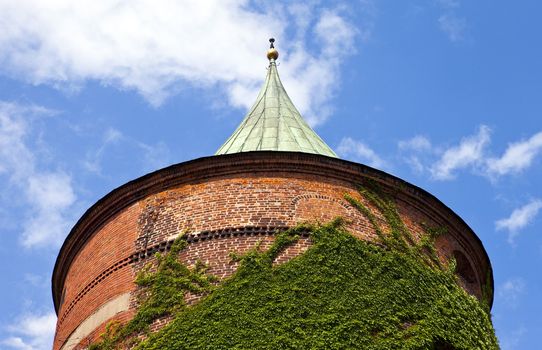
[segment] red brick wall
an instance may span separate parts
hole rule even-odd
[[[346,192],[354,193],[353,188],[345,183],[331,183],[290,176],[280,177],[252,177],[248,174],[240,174],[239,177],[215,179],[202,183],[188,185],[162,192],[148,197],[140,203],[142,214],[139,219],[140,225],[139,247],[144,248],[144,242],[150,245],[160,242],[170,236],[183,232],[197,232],[249,226],[262,227],[277,227],[292,226],[302,221],[313,220],[328,221],[337,216],[351,217],[355,222],[360,233],[369,228],[367,220],[349,206],[343,197]]]
[[[111,220],[98,231],[92,237],[78,254],[70,266],[65,283],[65,292],[63,302],[59,309],[54,348],[59,348],[80,323],[90,316],[93,312],[107,301],[120,294],[134,289],[133,283],[134,277],[132,269],[126,258],[133,252],[134,242],[137,236],[137,220],[139,208],[135,206],[131,206]]]
[[[210,266],[209,272],[221,278],[226,278],[235,271],[237,264],[232,262],[228,254],[233,251],[241,254],[261,242],[261,249],[267,249],[274,238],[269,232],[307,221],[326,222],[340,215],[350,221],[349,228],[357,237],[367,240],[375,239],[374,229],[367,219],[345,201],[343,194],[347,193],[370,206],[364,198],[360,198],[355,182],[349,177],[330,176],[324,171],[276,171],[258,172],[238,170],[233,173],[214,176],[207,174],[205,179],[195,178],[173,186],[161,185],[117,212],[94,232],[86,232],[86,241],[70,261],[64,281],[66,292],[58,313],[59,317],[54,349],[59,349],[76,327],[109,299],[126,292],[136,290],[133,281],[138,270],[153,259],[142,253],[154,247],[164,249],[173,236],[185,232],[189,234],[189,245],[180,255],[180,260],[192,266],[198,259]],[[423,232],[422,223],[437,226],[447,226],[449,233],[437,241],[437,248],[443,261],[452,256],[454,251],[461,251],[473,267],[476,282],[463,285],[470,292],[480,298],[481,283],[486,283],[480,272],[487,269],[489,262],[482,261],[465,228],[451,212],[431,206],[415,196],[397,193],[397,207],[408,227],[418,236]],[[303,252],[310,246],[310,238],[304,238],[294,246],[289,248],[277,259],[277,263],[282,263]],[[385,228],[385,221],[375,208],[371,209]],[[187,296],[189,303],[198,300],[193,296]],[[95,338],[100,332],[96,331],[88,338]]]

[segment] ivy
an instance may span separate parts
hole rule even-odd
[[[177,316],[170,324],[141,343],[137,349],[347,349],[355,348],[370,349],[438,349],[443,343],[457,349],[498,349],[497,343],[490,320],[476,299],[466,294],[446,271],[421,264],[413,255],[385,248],[356,239],[344,229],[341,219],[327,225],[310,227],[313,244],[305,253],[279,266],[273,266],[272,261],[282,250],[297,239],[301,230],[295,229],[279,234],[273,246],[264,253],[255,248],[242,256],[235,256],[241,262],[237,272],[206,298]]]
[[[259,245],[242,255],[231,253],[231,259],[240,262],[235,274],[216,287],[203,268],[187,269],[178,260],[178,254],[186,243],[179,243],[176,250],[161,258],[156,273],[149,270],[139,275],[137,283],[149,292],[134,319],[138,326],[117,327],[110,342],[105,337],[98,349],[112,349],[120,346],[132,335],[148,326],[149,320],[166,313],[174,317],[169,324],[134,346],[138,350],[176,349],[379,349],[499,349],[489,315],[478,301],[459,287],[453,274],[453,262],[442,267],[433,248],[434,239],[444,233],[444,229],[425,227],[426,234],[416,241],[402,221],[392,200],[379,191],[360,187],[361,195],[377,208],[381,215],[377,215],[359,201],[347,196],[350,203],[361,211],[372,222],[381,241],[376,244],[357,239],[346,230],[343,220],[337,219],[325,225],[302,225],[278,234],[270,248],[264,251]],[[311,247],[302,254],[280,265],[273,264],[274,260],[306,232],[310,232]],[[186,308],[182,299],[187,290],[206,295],[195,305]]]
[[[345,194],[345,198],[351,205],[362,213],[369,221],[375,230],[377,236],[382,244],[389,249],[412,255],[424,262],[432,266],[444,269],[434,247],[434,243],[437,237],[447,232],[446,227],[434,227],[422,222],[421,225],[425,231],[418,241],[415,240],[412,234],[403,221],[397,209],[393,198],[382,191],[376,182],[370,180],[366,180],[365,186],[359,186],[359,193],[380,212],[389,228],[389,232],[385,232],[376,215],[365,205],[360,201],[348,194]],[[449,265],[453,267],[453,262]]]
[[[135,282],[141,289],[139,300],[140,307],[132,320],[122,326],[116,322],[107,325],[105,333],[101,337],[100,341],[90,346],[88,350],[107,350],[114,349],[127,345],[131,342],[137,342],[136,336],[140,333],[148,334],[150,324],[159,318],[167,316],[175,316],[186,308],[184,300],[186,292],[202,295],[210,292],[213,288],[213,282],[217,281],[214,276],[206,274],[206,266],[198,261],[193,269],[187,267],[177,259],[180,252],[188,244],[182,235],[172,243],[171,250],[165,255],[155,254],[156,264],[148,264],[137,276]]]

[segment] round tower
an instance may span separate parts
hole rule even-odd
[[[254,348],[331,348],[340,343],[347,347],[372,339],[379,345],[387,331],[387,327],[367,328],[365,316],[353,306],[330,306],[329,313],[316,296],[313,283],[322,283],[315,291],[342,285],[355,296],[383,287],[376,277],[366,281],[369,272],[398,284],[386,297],[390,304],[398,302],[402,311],[368,304],[363,309],[380,308],[382,316],[397,321],[396,334],[427,349],[453,349],[478,342],[480,348],[496,348],[488,313],[492,303],[493,281],[490,261],[479,238],[461,218],[431,194],[390,174],[367,166],[340,159],[306,123],[288,96],[280,80],[275,61],[279,57],[272,40],[268,55],[269,65],[265,82],[252,108],[232,135],[214,155],[170,166],[129,182],[112,191],[87,210],[68,235],[57,258],[52,280],[53,299],[58,318],[54,349],[153,348],[144,339],[163,345],[166,340],[176,349],[182,344],[202,344],[195,338],[206,332],[208,348],[245,348],[234,335],[266,323],[270,316],[245,323],[244,309],[224,307],[230,295],[237,303],[252,294],[250,310],[272,306],[278,308],[272,314],[303,326],[295,328],[269,327],[276,330],[253,340]],[[168,264],[185,282],[177,290],[181,296],[173,310],[161,309],[165,304],[154,304],[156,312],[150,312],[148,299],[155,297],[157,274],[165,272]],[[358,275],[348,266],[344,268],[326,264],[339,254],[355,251],[352,261],[396,261],[405,266],[417,261],[421,264],[403,274],[394,267],[375,263]],[[269,259],[269,275],[249,289],[249,273],[239,274],[255,256]],[[213,333],[201,327],[201,333],[182,331],[182,319],[195,319],[214,307],[224,312],[207,312],[204,324],[215,324]],[[435,320],[450,325],[450,335],[436,326],[434,335],[427,324],[435,321],[408,309],[435,311]],[[310,260],[313,267],[323,260],[322,267],[302,277],[304,282],[297,284],[296,265]],[[328,332],[325,339],[334,339],[330,334],[349,334],[351,338],[335,339],[335,343],[318,343],[312,329]],[[462,335],[452,328],[456,318],[460,318],[471,335]],[[271,297],[258,289],[258,284],[267,283],[278,291]],[[280,286],[274,277],[291,273],[292,282]],[[303,323],[302,319],[311,319],[318,310],[322,324]],[[347,289],[357,287],[348,280],[364,281],[364,292]],[[333,237],[342,237],[343,241],[331,249]],[[308,308],[299,319],[289,315],[296,315],[300,308]],[[336,269],[324,276],[318,275],[330,267]],[[151,338],[165,329],[168,333],[163,337]],[[170,334],[183,334],[186,339],[180,340]],[[404,292],[400,287],[409,285],[412,292]],[[239,325],[229,323],[232,318],[240,321]],[[285,300],[279,295],[296,295]],[[334,291],[340,301],[342,291]],[[133,318],[143,323],[134,326]],[[308,294],[315,297],[307,304]],[[148,314],[141,316],[143,306]],[[203,348],[196,345],[185,348]]]

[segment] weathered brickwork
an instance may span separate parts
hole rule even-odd
[[[476,237],[462,221],[433,197],[412,186],[410,190],[397,191],[395,178],[360,165],[313,155],[293,154],[277,155],[265,153],[214,157],[179,165],[154,173],[114,191],[91,208],[70,234],[59,256],[53,279],[53,290],[59,319],[53,349],[60,349],[77,327],[107,301],[123,293],[136,291],[134,280],[136,275],[145,265],[153,262],[154,252],[167,250],[174,238],[184,233],[190,245],[180,253],[180,260],[192,267],[198,260],[208,265],[210,273],[222,279],[232,275],[238,266],[230,257],[231,251],[240,254],[259,245],[260,249],[267,249],[273,241],[275,232],[306,221],[326,222],[338,216],[347,219],[349,228],[360,239],[375,240],[376,234],[372,224],[343,198],[346,193],[363,202],[374,214],[384,230],[389,229],[380,212],[358,193],[357,186],[364,177],[378,180],[395,196],[399,214],[417,239],[425,232],[424,226],[446,227],[448,232],[437,240],[436,247],[442,262],[454,257],[458,262],[463,287],[472,294],[481,297],[482,286],[487,280],[485,276],[491,274],[489,261]],[[279,256],[275,263],[283,263],[300,254],[310,247],[310,237],[306,236]],[[129,308],[111,319],[127,320],[133,314],[137,305],[134,296]],[[97,337],[105,328],[105,323],[80,340],[80,346]],[[186,294],[186,301],[190,304],[198,301],[198,296]],[[168,322],[164,318],[150,328],[157,329]]]
[[[59,348],[80,323],[88,317],[105,302],[115,296],[133,289],[133,272],[130,265],[117,264],[127,258],[133,250],[133,243],[136,238],[137,228],[138,206],[131,206],[111,220],[89,240],[70,266],[69,271],[66,277],[64,299],[58,314],[57,329],[54,348]],[[121,267],[116,270],[109,268],[116,265]],[[107,271],[105,275],[101,273]]]
[[[214,179],[208,182],[184,186],[159,193],[146,198],[140,205],[144,208],[139,219],[140,224],[139,229],[138,245],[142,247],[160,242],[171,236],[184,232],[197,232],[234,227],[279,227],[292,226],[302,221],[317,220],[324,222],[338,216],[351,217],[360,235],[370,229],[368,221],[346,203],[344,193],[348,192],[354,195],[353,187],[343,183],[327,183],[290,176],[282,178],[272,177],[252,177],[248,174],[240,174],[235,178]]]
[[[89,345],[93,343],[97,339],[99,339],[100,335],[104,333],[108,324],[112,324],[117,322],[124,323],[130,320],[134,315],[134,310],[130,310],[125,312],[122,312],[109,319],[103,323],[87,336],[79,340],[79,342],[74,348],[74,350],[82,350],[87,349]]]

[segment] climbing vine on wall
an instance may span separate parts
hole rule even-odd
[[[452,276],[455,271],[456,263],[455,258],[450,258],[445,267],[441,262],[437,254],[434,243],[437,238],[447,232],[447,228],[431,226],[424,222],[420,223],[425,232],[416,240],[401,218],[394,201],[392,197],[385,193],[375,181],[366,179],[364,185],[358,187],[360,195],[375,207],[384,218],[386,223],[389,228],[389,232],[385,233],[375,214],[365,205],[360,201],[345,193],[345,198],[351,205],[357,209],[369,220],[376,232],[380,242],[387,248],[406,254],[425,263],[429,266],[440,269],[444,271],[448,271]],[[490,301],[492,297],[490,270],[482,287],[482,298],[480,301],[482,307],[489,315],[490,311]]]
[[[434,267],[443,268],[434,246],[435,239],[439,236],[447,232],[446,227],[434,227],[425,223],[421,223],[425,231],[418,241],[414,239],[413,235],[404,223],[400,216],[393,199],[381,190],[379,186],[374,181],[366,180],[365,185],[358,188],[360,194],[380,212],[389,228],[389,232],[385,232],[377,217],[368,207],[358,200],[346,193],[345,196],[346,200],[369,220],[375,230],[380,241],[384,246],[391,250],[411,255]]]
[[[97,349],[111,349],[126,341],[127,336],[148,327],[149,321],[159,315],[169,312],[174,317],[169,324],[136,345],[136,349],[380,349],[499,349],[489,316],[477,300],[463,291],[457,284],[451,267],[441,265],[433,246],[434,239],[444,231],[427,227],[425,236],[415,239],[403,223],[391,199],[373,188],[360,188],[361,195],[377,208],[389,228],[384,230],[377,216],[365,205],[351,197],[346,198],[372,222],[381,241],[377,244],[361,241],[347,232],[343,220],[337,219],[325,225],[302,225],[278,234],[272,246],[264,251],[258,246],[242,255],[232,253],[231,258],[240,262],[236,273],[214,288],[203,267],[188,269],[177,260],[178,253],[185,243],[181,243],[165,257],[156,272],[148,271],[142,274],[138,283],[148,289],[148,295],[134,319],[139,326],[129,329],[130,323],[112,336],[106,334]],[[308,230],[312,244],[306,252],[285,263],[278,265],[272,263],[287,247],[293,244]],[[182,299],[186,290],[209,294],[195,305],[186,308]],[[117,343],[106,343],[111,338]]]
[[[179,261],[178,254],[188,245],[182,236],[174,241],[169,252],[165,255],[155,254],[156,263],[147,265],[138,275],[135,282],[141,289],[138,297],[140,305],[136,314],[133,319],[124,325],[112,323],[107,326],[106,331],[102,336],[100,341],[90,346],[88,350],[107,350],[120,348],[137,343],[139,334],[148,334],[150,324],[159,318],[167,316],[175,316],[185,309],[184,296],[188,292],[198,295],[208,294],[213,288],[213,283],[217,279],[213,276],[206,273],[206,266],[198,261],[192,270]]]

